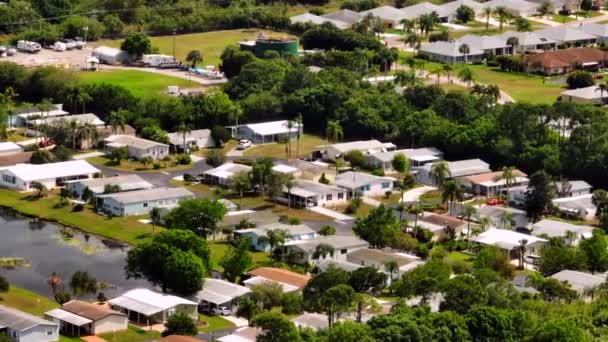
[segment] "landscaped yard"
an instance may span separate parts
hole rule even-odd
[[[128,330],[113,333],[102,334],[98,336],[109,342],[141,342],[153,340],[161,337],[160,333],[156,331],[145,331],[141,329],[131,325],[130,324]]]
[[[246,150],[242,153],[246,156],[257,157],[268,157],[282,159],[286,158],[285,144],[273,143],[271,144],[266,144],[253,147]],[[320,137],[308,134],[303,134],[300,139],[299,144],[299,157],[309,156],[318,146],[326,144],[326,141]],[[291,159],[296,157],[297,144],[295,140],[291,142],[292,155]]]
[[[167,91],[167,86],[194,87],[200,87],[199,83],[180,78],[150,72],[134,70],[113,69],[115,70],[104,70],[96,72],[79,72],[75,74],[86,83],[92,84],[95,83],[108,83],[125,87],[130,90],[133,95],[140,97],[158,96],[159,94]]]
[[[19,128],[9,132],[9,135],[7,141],[16,142],[22,141],[30,139],[30,138],[25,136],[24,133],[25,133],[25,129]]]
[[[11,285],[9,291],[5,293],[0,293],[0,305],[4,305],[10,307],[38,316],[43,316],[45,312],[53,309],[59,307],[57,303],[34,293],[23,289],[12,286]]]
[[[208,243],[211,253],[211,260],[213,269],[219,271],[223,271],[223,268],[218,264],[224,255],[229,251],[230,247],[230,243],[226,240],[218,240],[214,241],[210,239]],[[269,265],[273,262],[268,253],[255,251],[251,251],[250,254],[253,260],[254,265],[252,268]]]
[[[207,322],[208,326],[200,327],[198,332],[207,332],[220,330],[230,328],[234,326],[234,323],[225,319],[222,317],[213,315],[211,316],[199,313],[199,320],[202,321]]]
[[[553,21],[560,23],[565,23],[570,22],[575,20],[575,19],[569,16],[565,16],[560,14],[554,13],[555,14],[550,14],[550,19]]]
[[[85,160],[94,165],[99,165],[122,171],[156,171],[154,172],[163,171],[171,171],[190,169],[194,164],[181,165],[176,163],[174,155],[170,161],[161,160],[144,165],[144,164],[138,161],[126,160],[122,160],[119,165],[116,164],[106,156],[97,156],[95,157],[88,158]],[[159,169],[154,168],[155,163],[160,165]]]

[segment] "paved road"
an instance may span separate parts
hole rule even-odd
[[[115,69],[130,70],[134,70],[147,72],[165,75],[183,79],[195,82],[200,84],[204,86],[215,86],[223,84],[227,82],[227,78],[217,79],[203,78],[199,76],[183,71],[175,69],[168,69],[146,68],[137,67],[117,66],[104,65],[102,69],[110,70]]]

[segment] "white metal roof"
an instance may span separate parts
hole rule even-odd
[[[456,42],[438,41],[430,43],[421,45],[420,51],[422,52],[439,55],[453,57],[462,57],[465,55],[459,51],[461,44]],[[470,46],[468,56],[483,55],[484,51],[474,46]]]
[[[185,134],[185,138],[186,142],[195,141],[201,139],[207,139],[211,137],[211,131],[208,129],[200,129],[198,130],[192,130]],[[167,135],[172,145],[180,145],[183,143],[184,137],[183,133],[179,132],[174,132],[166,134]]]
[[[124,135],[112,135],[103,140],[105,141],[103,142],[115,144],[117,143],[124,146],[128,146],[133,147],[139,149],[146,149],[158,146],[168,146],[168,145],[154,141],[132,136]],[[108,146],[112,146],[111,144],[107,144]]]
[[[251,166],[240,164],[229,162],[217,167],[203,172],[204,174],[214,176],[223,179],[227,179],[231,177],[236,173],[241,172],[248,172],[252,170]]]
[[[82,159],[70,161],[44,164],[18,164],[7,168],[3,171],[12,173],[19,178],[25,181],[32,181],[55,178],[94,174],[101,171]]]
[[[608,25],[604,24],[592,23],[586,23],[588,24],[583,24],[577,27],[579,30],[595,36],[597,37],[604,38],[608,37]]]
[[[410,19],[414,19],[419,17],[424,14],[429,14],[433,12],[437,13],[439,17],[444,17],[448,16],[448,12],[446,11],[444,7],[433,4],[429,2],[421,2],[401,9],[401,11],[405,13],[405,18]]]
[[[565,222],[547,219],[542,220],[532,225],[533,230],[532,234],[537,236],[546,235],[550,237],[564,237],[568,231],[573,233],[590,235],[593,232],[594,228],[590,226],[584,225],[576,225]]]
[[[543,37],[533,32],[523,32],[511,31],[507,31],[500,35],[503,39],[507,40],[511,37],[516,37],[520,46],[532,46],[548,44],[556,44],[557,42],[552,39]]]
[[[298,171],[298,169],[294,167],[288,165],[282,164],[277,164],[272,167],[272,171],[281,173],[288,174],[293,173]]]
[[[19,310],[1,305],[0,306],[0,325],[19,331],[23,331],[28,329],[37,325],[41,325],[58,326],[54,323],[41,318]]]
[[[344,188],[353,189],[370,184],[378,182],[393,182],[397,179],[390,177],[385,177],[377,176],[365,173],[349,171],[343,173],[339,175],[335,178],[335,184]]]
[[[93,321],[89,319],[72,313],[64,310],[60,308],[57,308],[52,310],[45,313],[47,316],[58,319],[76,326],[82,326],[86,324],[92,323]]]
[[[563,282],[567,282],[571,285],[572,289],[579,293],[583,293],[588,290],[596,287],[602,284],[606,281],[604,277],[583,272],[570,270],[564,270],[550,276],[552,278]]]
[[[265,236],[268,231],[278,229],[282,229],[286,230],[293,236],[305,235],[310,234],[314,234],[315,230],[304,224],[294,225],[285,224],[281,223],[271,223],[256,228],[242,229],[234,232],[238,234],[248,233],[252,233],[258,236]]]
[[[109,303],[133,311],[149,316],[165,310],[173,308],[179,305],[188,305],[197,306],[197,303],[183,298],[171,295],[158,293],[147,289],[140,288],[131,290],[116,298],[109,300]]]
[[[288,127],[288,120],[282,120],[280,121],[276,121],[244,125],[256,134],[263,136],[281,134],[285,134],[291,132],[293,133],[298,132],[298,122],[292,122],[293,127],[290,130]]]
[[[0,153],[2,152],[18,150],[18,151],[22,151],[22,147],[17,144],[13,142],[0,142]]]
[[[406,13],[394,7],[390,6],[382,6],[375,8],[365,11],[359,13],[364,16],[371,14],[385,20],[397,22],[407,17]]]
[[[604,95],[598,91],[599,87],[594,85],[588,87],[566,90],[560,93],[562,96],[566,96],[578,98],[592,101],[597,100],[599,101],[602,97],[600,94]]]
[[[132,174],[128,175],[121,175],[113,177],[95,178],[70,181],[65,183],[80,183],[83,187],[87,187],[94,193],[99,194],[103,193],[105,185],[118,185],[122,191],[127,191],[139,189],[149,189],[154,187],[153,185],[142,178],[139,175]]]
[[[561,42],[569,42],[585,40],[593,40],[597,37],[579,29],[565,26],[557,26],[555,27],[551,27],[536,31],[535,32],[537,35],[551,39]]]
[[[469,34],[462,37],[455,42],[461,44],[465,43],[468,44],[470,48],[475,48],[483,50],[502,48],[508,47],[506,42],[506,38],[502,38],[499,36],[482,36]]]
[[[228,282],[220,279],[206,278],[204,284],[203,289],[196,294],[196,297],[201,300],[213,303],[217,305],[223,304],[251,292],[249,288]]]
[[[290,17],[290,21],[292,24],[297,23],[311,23],[319,25],[326,23],[330,23],[338,28],[343,29],[350,27],[350,24],[336,19],[327,18],[309,13],[302,14]]]
[[[111,198],[117,202],[125,204],[168,199],[194,197],[194,194],[185,188],[177,187],[155,188],[131,191],[122,192],[106,194],[97,196],[99,198]]]
[[[482,233],[473,239],[476,242],[488,245],[496,246],[504,249],[511,250],[521,245],[519,241],[526,240],[528,245],[536,243],[545,243],[547,240],[530,235],[518,233],[518,232],[508,230],[492,228]]]
[[[371,158],[375,158],[379,160],[387,162],[392,161],[395,156],[399,154],[402,154],[409,159],[420,161],[441,159],[440,158],[443,154],[441,151],[433,147],[424,148],[406,149],[374,153],[369,156]]]
[[[100,119],[97,115],[90,113],[80,114],[60,116],[54,117],[42,118],[34,120],[33,123],[37,125],[42,124],[51,124],[55,122],[59,122],[63,121],[68,122],[74,121],[79,124],[88,123],[95,126],[101,126],[106,123]]]
[[[334,144],[325,147],[330,147],[344,153],[354,150],[369,151],[369,153],[373,153],[384,152],[384,149],[393,148],[396,146],[391,143],[383,143],[374,139],[372,140],[356,141]]]

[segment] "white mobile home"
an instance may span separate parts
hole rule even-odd
[[[119,49],[105,46],[101,46],[94,49],[91,56],[98,58],[99,62],[104,64],[115,65],[123,64],[129,60],[129,56],[127,52]]]
[[[211,131],[208,129],[200,129],[198,130],[193,130],[185,134],[178,132],[169,133],[168,135],[171,145],[175,146],[183,150],[184,148],[183,144],[185,139],[186,148],[194,148],[192,147],[202,148],[215,147],[215,142],[211,135]]]
[[[59,308],[46,312],[45,315],[48,319],[60,325],[60,331],[70,336],[83,336],[100,334],[125,330],[128,328],[128,322],[126,314],[112,310],[105,306],[77,300],[73,300],[64,304]]]
[[[449,172],[449,179],[491,172],[489,164],[479,159],[470,159],[466,160],[447,162]],[[416,176],[417,180],[422,183],[431,185],[435,185],[435,180],[433,179],[432,172],[433,164],[429,163],[420,168]]]
[[[59,325],[41,318],[15,309],[0,305],[0,334],[5,333],[9,340],[16,342],[51,342],[59,340]]]
[[[81,198],[87,189],[89,190],[94,197],[103,194],[106,186],[108,185],[117,186],[121,189],[121,192],[146,189],[150,189],[154,187],[153,185],[137,175],[133,174],[129,175],[125,175],[112,177],[96,178],[78,180],[65,182],[65,188],[73,192],[77,198]]]
[[[334,161],[345,156],[348,152],[356,150],[361,152],[366,155],[392,151],[396,149],[395,145],[391,143],[383,143],[377,140],[367,140],[365,141],[357,141],[328,145],[323,147],[320,152],[322,159],[329,161]]]
[[[83,160],[72,161],[44,164],[19,164],[4,168],[0,168],[0,186],[13,189],[25,191],[32,190],[32,183],[37,182],[41,183],[48,189],[53,189],[64,185],[65,181],[90,178],[101,171]]]
[[[14,127],[24,127],[30,118],[46,118],[62,116],[69,115],[67,111],[63,110],[63,104],[53,104],[50,110],[46,111],[42,111],[36,107],[27,108],[16,110],[14,114],[9,117],[9,126]]]
[[[385,195],[387,191],[393,191],[394,187],[394,184],[397,180],[391,177],[381,177],[365,173],[348,171],[339,175],[335,179],[335,184],[340,187],[348,190],[348,198],[355,196],[380,196]]]
[[[236,311],[239,300],[245,297],[251,293],[250,289],[244,286],[238,285],[224,280],[211,278],[205,278],[204,282],[203,289],[196,294],[195,297],[199,302],[199,308],[205,311],[210,311],[214,308],[220,307],[224,307],[232,311]]]
[[[477,47],[469,46],[469,53],[465,55],[459,50],[462,44],[457,42],[437,41],[422,45],[419,50],[419,54],[427,56],[430,60],[443,63],[465,63],[465,64],[477,62],[481,62],[485,57],[485,52]]]
[[[17,144],[13,142],[0,142],[0,155],[12,154],[17,153],[23,152],[23,148]]]
[[[276,142],[283,138],[296,139],[298,135],[303,134],[303,126],[294,121],[291,122],[291,128],[288,120],[281,120],[283,121],[278,121],[241,125],[237,127],[230,127],[232,130],[232,136],[238,139],[246,139],[251,141],[256,144],[262,144]]]
[[[150,157],[156,160],[162,159],[169,155],[169,145],[153,141],[132,136],[122,135],[112,135],[104,139],[106,153],[110,154],[112,150],[117,148],[126,147],[128,151],[128,156],[132,158],[139,159],[146,157]]]
[[[142,215],[147,214],[155,207],[169,210],[175,208],[183,199],[191,199],[195,197],[193,193],[183,188],[155,188],[133,191],[122,192],[99,195],[96,197],[98,210],[102,211],[108,214],[119,216]]]
[[[557,237],[565,238],[571,238],[570,243],[576,245],[580,240],[591,237],[594,229],[594,227],[585,225],[576,225],[565,222],[547,219],[540,220],[532,225],[532,235],[541,237],[546,236],[550,238]],[[573,235],[570,237],[569,233]]]
[[[126,314],[129,320],[138,323],[144,323],[149,326],[152,323],[166,323],[169,317],[176,313],[184,313],[196,320],[198,319],[198,310],[197,312],[198,303],[179,297],[171,295],[163,294],[146,289],[138,288],[129,291],[118,297],[112,299],[107,301],[112,309]]]
[[[269,231],[279,229],[288,231],[291,237],[284,243],[291,244],[301,241],[314,239],[317,237],[317,233],[308,226],[303,224],[297,225],[291,225],[279,223],[274,223],[261,226],[257,228],[253,228],[236,230],[233,234],[237,237],[244,237],[249,238],[250,242],[252,248],[259,251],[270,251],[270,245],[262,239],[266,238]]]
[[[394,157],[400,154],[404,155],[409,160],[410,168],[415,168],[420,167],[426,164],[438,161],[443,158],[443,153],[439,150],[430,146],[429,148],[403,149],[376,153],[368,155],[367,159],[370,167],[376,169],[383,169],[386,173],[395,172],[392,163]]]
[[[302,180],[296,180],[292,189],[284,188],[283,192],[282,199],[286,201],[290,200],[292,205],[295,207],[304,208],[308,207],[344,204],[347,202],[347,190],[336,186],[327,185],[317,182]]]
[[[247,165],[237,164],[229,162],[217,167],[203,172],[204,180],[208,183],[213,184],[217,184],[227,186],[230,184],[230,178],[235,174],[241,172],[249,172],[253,169]]]
[[[286,246],[288,250],[293,250],[301,252],[302,256],[301,263],[307,262],[313,264],[320,260],[325,260],[330,259],[334,260],[345,261],[348,253],[362,248],[366,248],[370,245],[368,242],[353,236],[326,236],[315,239],[303,241]],[[334,248],[334,253],[323,256],[316,253],[317,247],[320,245],[328,245]]]

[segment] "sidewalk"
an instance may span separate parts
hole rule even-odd
[[[96,151],[98,152],[93,152],[80,154],[74,155],[72,159],[77,160],[83,160],[88,158],[101,156],[106,155],[102,152]]]
[[[376,200],[372,198],[363,196],[364,197],[361,197],[363,203],[376,207],[378,207],[382,204],[381,202]]]
[[[430,192],[428,191],[436,190],[437,188],[429,186],[421,186],[423,187],[418,187],[404,192],[402,199],[403,202],[413,202],[418,201],[419,197],[425,193]]]
[[[309,210],[326,216],[331,217],[337,220],[342,221],[354,220],[354,218],[350,216],[342,214],[338,212],[325,208],[317,206],[313,207],[310,207]]]

